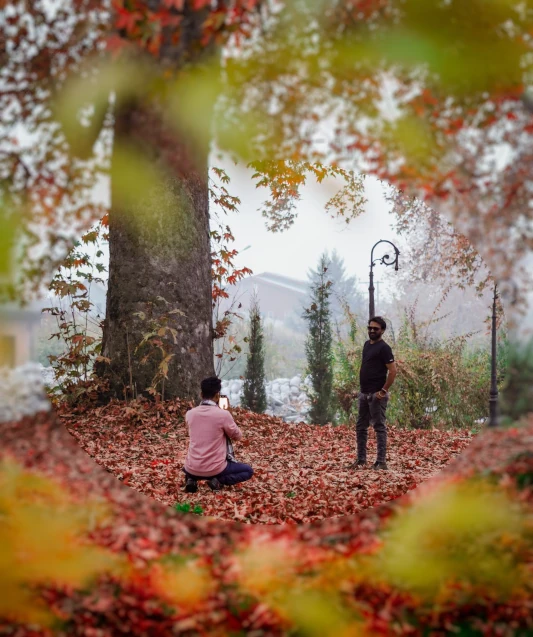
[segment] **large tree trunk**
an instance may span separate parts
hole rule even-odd
[[[102,368],[109,379],[113,393],[119,397],[144,393],[152,386],[155,378],[161,379],[161,362],[168,358],[168,378],[164,380],[164,397],[195,398],[199,396],[201,379],[214,374],[212,310],[212,288],[208,201],[208,141],[200,142],[184,130],[178,131],[175,120],[171,126],[159,110],[156,100],[147,96],[146,101],[122,103],[115,117],[114,153],[111,174],[111,209],[109,219],[110,257],[106,315],[101,353],[111,361]],[[185,2],[178,41],[173,27],[163,29],[159,60],[161,68],[178,69],[184,65],[197,66],[207,60],[216,64],[217,52],[215,42],[204,42],[203,24],[210,7],[196,12]],[[125,147],[129,157],[141,156],[165,178],[133,201],[124,201],[123,192],[125,170],[123,156]],[[147,0],[148,9],[157,12],[163,5],[162,0]],[[149,343],[141,344],[147,332],[154,334]],[[203,124],[208,131],[212,122],[206,120]],[[205,118],[208,110],[202,103],[202,113]],[[157,390],[163,390],[163,382],[158,382]]]
[[[156,345],[147,344],[137,349],[143,338],[158,320],[176,330],[174,338],[168,329],[160,338],[167,353],[172,354],[164,387],[165,397],[196,398],[199,394],[200,380],[214,373],[212,335],[211,269],[208,200],[208,149],[190,145],[184,134],[179,136],[164,121],[155,108],[140,104],[130,104],[117,114],[115,124],[116,146],[127,145],[133,158],[138,152],[167,177],[137,202],[124,206],[122,197],[115,197],[117,180],[124,181],[124,167],[113,159],[112,175],[112,200],[109,229],[110,260],[109,269],[109,282],[102,354],[110,360],[106,374],[110,381],[113,393],[119,397],[146,392],[157,375],[163,355]],[[175,309],[185,314],[173,313]]]

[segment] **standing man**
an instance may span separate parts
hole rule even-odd
[[[362,362],[360,372],[360,392],[358,400],[358,416],[356,424],[357,454],[357,460],[349,467],[355,469],[366,468],[366,461],[368,430],[371,420],[376,433],[377,445],[377,459],[371,468],[386,470],[387,431],[385,418],[389,395],[388,391],[393,383],[397,373],[394,357],[391,347],[381,338],[386,330],[386,323],[384,319],[378,316],[370,319],[368,323],[368,330],[369,340],[365,342],[362,355]]]
[[[249,480],[253,475],[253,470],[250,465],[237,462],[228,452],[227,439],[239,441],[242,437],[242,432],[236,424],[228,411],[219,407],[221,380],[216,377],[208,377],[201,382],[201,390],[202,400],[199,406],[188,411],[185,418],[189,431],[190,442],[183,470],[186,478],[185,492],[192,493],[197,491],[197,482],[204,479],[213,491],[219,491],[224,485],[234,485]]]

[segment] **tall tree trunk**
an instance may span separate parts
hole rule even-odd
[[[102,353],[111,362],[100,367],[109,379],[114,394],[123,398],[126,388],[139,394],[146,392],[161,371],[160,363],[167,357],[168,377],[164,382],[164,397],[195,398],[199,396],[201,379],[214,374],[212,308],[212,288],[208,201],[208,141],[201,143],[185,130],[178,130],[175,122],[170,125],[154,99],[146,98],[121,105],[115,117],[114,146],[111,174],[111,209],[109,217],[109,244],[110,248],[109,281]],[[162,68],[177,69],[184,65],[197,66],[207,60],[216,63],[217,51],[214,41],[206,44],[203,39],[203,25],[209,9],[195,11],[185,2],[178,41],[173,27],[163,30],[158,62]],[[140,156],[165,177],[133,201],[125,201],[123,196],[124,180],[128,173],[124,166],[124,148],[127,160]],[[163,5],[162,0],[148,0],[148,9],[158,12]],[[149,343],[141,343],[147,333],[153,333]],[[212,122],[206,120],[202,123],[208,131]],[[207,111],[202,104],[202,113],[206,116]]]
[[[124,206],[116,194],[116,184],[126,176],[122,163],[113,158],[111,176],[112,202],[109,229],[110,260],[107,304],[102,353],[110,362],[106,372],[115,395],[123,397],[127,387],[140,393],[145,392],[158,372],[163,353],[150,343],[137,350],[145,334],[150,332],[151,307],[155,321],[162,316],[171,318],[168,326],[177,329],[173,337],[168,330],[161,336],[166,352],[172,355],[165,384],[165,397],[193,398],[198,396],[201,378],[214,374],[212,335],[211,269],[208,200],[208,148],[199,148],[171,129],[154,107],[137,103],[130,104],[117,114],[115,122],[115,146],[127,145],[133,158],[138,152],[165,176],[164,180],[137,202]],[[175,309],[185,314],[172,313]]]

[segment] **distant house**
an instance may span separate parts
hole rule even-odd
[[[235,300],[236,305],[243,304],[239,311],[245,313],[249,308],[252,296],[255,290],[259,299],[261,313],[263,317],[283,321],[292,314],[301,316],[308,294],[308,283],[297,279],[268,272],[252,276],[241,280],[236,286],[227,289],[231,296],[229,302]]]
[[[23,307],[13,302],[0,306],[0,367],[14,368],[36,359],[36,345],[37,333],[40,326],[42,303],[33,303]]]
[[[38,352],[37,344],[39,339],[39,333],[42,321],[51,316],[47,313],[42,313],[43,308],[58,306],[68,307],[66,301],[62,302],[53,295],[45,299],[31,303],[23,307],[15,303],[0,304],[0,367],[15,368],[28,362],[37,360]],[[105,317],[106,293],[106,287],[99,283],[93,283],[91,287],[90,299],[93,303],[92,314],[101,318]]]

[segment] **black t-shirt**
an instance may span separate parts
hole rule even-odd
[[[386,365],[394,362],[394,356],[391,348],[385,341],[381,340],[372,345],[370,340],[364,344],[360,374],[360,385],[362,393],[373,393],[381,390],[386,381],[388,371]]]

